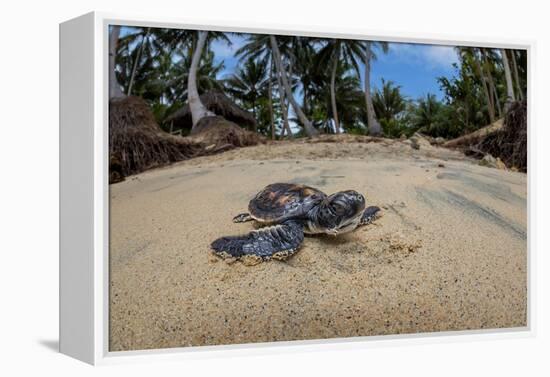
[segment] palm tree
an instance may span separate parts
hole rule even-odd
[[[268,68],[263,64],[251,57],[246,60],[244,65],[234,74],[226,80],[226,88],[234,97],[240,100],[244,107],[250,107],[254,117],[258,122],[257,111],[258,100],[266,93],[266,87],[268,84],[267,72]],[[255,127],[254,132],[258,131]]]
[[[336,133],[340,133],[340,127],[336,102],[336,91],[335,87],[336,79],[336,75],[339,65],[343,62],[347,64],[351,64],[359,76],[359,65],[356,59],[363,57],[367,52],[365,48],[365,44],[361,41],[355,40],[329,39],[324,46],[319,52],[319,65],[328,64],[331,68],[330,84],[331,92],[331,104],[333,117],[335,125]]]
[[[495,82],[493,78],[493,74],[495,70],[495,64],[496,56],[493,51],[485,48],[480,48],[481,55],[483,59],[483,68],[486,74],[488,85],[489,92],[493,100],[496,107],[496,114],[499,118],[502,116],[502,112],[500,98]]]
[[[193,124],[191,132],[193,131],[199,121],[206,116],[214,116],[215,114],[209,111],[200,100],[197,84],[197,75],[203,51],[205,47],[215,40],[222,40],[231,45],[231,42],[225,33],[219,32],[197,31],[192,39],[192,43],[189,50],[192,51],[192,58],[187,82],[188,88],[188,101],[192,117],[192,122]]]
[[[363,61],[365,66],[364,71],[364,88],[366,107],[368,128],[371,135],[379,135],[381,132],[381,127],[376,118],[371,93],[370,82],[371,62],[377,58],[377,57],[373,50],[375,48],[380,49],[383,53],[387,53],[389,48],[387,42],[381,42],[365,41],[365,53],[363,57]]]
[[[275,131],[273,114],[274,114],[272,96],[272,83],[276,81],[279,95],[279,103],[283,119],[283,134],[286,130],[288,136],[292,136],[292,132],[290,128],[288,117],[288,107],[286,104],[285,93],[279,73],[275,68],[275,64],[271,44],[270,36],[261,34],[250,34],[247,39],[247,43],[237,50],[236,55],[244,59],[252,58],[257,60],[265,65],[270,67],[269,76],[269,83],[271,87],[268,90],[270,111],[271,117],[272,138],[274,138]],[[286,49],[286,44],[281,47]],[[275,72],[275,79],[272,77]]]
[[[518,50],[510,50],[512,65],[514,76],[514,82],[515,80],[517,91],[519,101],[523,100],[523,92],[520,81],[519,77],[519,73],[516,55],[517,51]]]
[[[336,106],[342,116],[339,119],[341,125],[345,126],[346,131],[359,131],[360,127],[356,127],[361,123],[362,112],[362,102],[363,96],[359,78],[354,72],[352,68],[349,64],[339,64],[334,87]],[[311,96],[309,105],[312,118],[318,128],[322,128],[331,133],[336,133],[334,121],[334,116],[332,113],[332,90],[330,80],[331,70],[322,70],[317,73],[310,89]]]
[[[130,96],[132,92],[132,89],[138,65],[139,65],[143,52],[145,46],[149,44],[149,40],[150,28],[146,28],[143,34],[142,35],[142,39],[133,64],[132,70],[128,87],[126,95]]]
[[[493,123],[495,120],[495,116],[494,99],[493,92],[489,90],[489,87],[480,60],[480,56],[481,54],[480,49],[476,49],[468,47],[458,47],[457,49],[463,64],[471,64],[474,68],[474,70],[482,85],[483,91],[485,96],[485,100],[487,107],[489,118],[490,123]]]
[[[203,50],[207,41],[208,33],[207,31],[197,31],[198,37],[193,51],[191,64],[189,69],[188,82],[188,102],[192,117],[192,132],[193,130],[201,119],[207,116],[211,116],[216,115],[209,111],[200,100],[197,84],[197,73]]]
[[[122,97],[124,95],[117,80],[116,73],[116,60],[118,48],[121,26],[117,25],[113,25],[110,32],[109,39],[109,98]]]
[[[413,121],[413,127],[420,130],[428,133],[432,133],[438,129],[439,123],[440,118],[439,117],[442,105],[436,98],[434,94],[427,94],[426,97],[419,99],[414,116]]]
[[[119,49],[117,59],[117,79],[121,86],[123,91],[127,96],[134,95],[142,96],[146,93],[150,98],[156,90],[151,90],[151,85],[156,79],[158,72],[160,55],[164,53],[163,49],[157,40],[157,33],[155,29],[147,28],[131,28],[135,31],[130,31],[123,37],[119,38]]]
[[[302,94],[302,109],[309,119],[309,103],[313,84],[318,71],[317,65],[316,52],[314,47],[315,39],[298,36],[293,38],[292,50],[292,54],[295,62],[294,67],[294,71],[300,83]]]
[[[274,35],[270,35],[270,42],[275,66],[277,73],[281,79],[281,83],[285,91],[286,96],[288,99],[300,121],[303,125],[306,133],[309,137],[315,136],[319,133],[313,126],[309,120],[303,112],[301,108],[295,99],[288,79],[286,70],[283,69],[283,62],[277,40]]]
[[[272,85],[273,87],[273,63],[270,59],[269,67],[268,88],[267,87],[268,99],[269,117],[270,121],[271,139],[275,141],[275,127],[273,107],[273,101],[272,97],[273,91]]]
[[[505,109],[509,108],[511,102],[516,100],[515,96],[514,91],[511,72],[506,49],[501,49],[502,64],[504,68],[506,84],[507,94],[507,99],[505,105]]]
[[[472,59],[474,64],[476,68],[477,73],[479,76],[485,94],[487,106],[488,107],[489,119],[490,123],[494,123],[495,119],[495,101],[498,101],[498,98],[495,99],[494,93],[489,89],[488,80],[485,76],[482,68],[481,61],[480,63],[481,58],[477,54],[475,49],[472,49]],[[477,49],[481,53],[481,49]]]
[[[224,90],[224,81],[218,78],[225,68],[223,61],[216,63],[214,62],[215,55],[213,51],[208,50],[203,52],[203,54],[200,65],[197,71],[196,85],[200,94],[213,90]],[[187,55],[181,58],[180,62],[172,67],[170,85],[173,89],[177,91],[177,95],[181,97],[185,101],[188,97],[188,86],[184,84],[188,82],[190,74],[190,70],[192,55]]]
[[[375,90],[373,97],[373,105],[377,119],[382,119],[391,120],[395,118],[406,109],[407,103],[406,98],[401,93],[401,86],[395,85],[394,81],[387,81],[382,78],[382,88],[378,90]]]

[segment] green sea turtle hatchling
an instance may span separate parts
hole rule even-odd
[[[337,192],[329,196],[317,189],[302,185],[283,183],[276,183],[267,186],[251,200],[248,207],[249,213],[241,213],[232,220],[237,223],[255,220],[265,227],[253,231],[245,235],[221,237],[213,242],[211,246],[215,253],[222,258],[230,258],[241,259],[253,262],[259,262],[273,258],[281,260],[286,259],[297,251],[304,239],[304,234],[324,234],[337,235],[352,231],[361,225],[369,224],[378,216],[380,208],[375,206],[365,207],[365,198],[358,192],[351,190]]]

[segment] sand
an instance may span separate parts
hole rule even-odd
[[[303,141],[244,148],[213,156],[199,158],[140,174],[110,187],[110,351],[159,348],[443,331],[519,327],[526,325],[527,295],[527,190],[525,174],[479,166],[459,153],[440,148],[413,149],[404,142],[360,143],[309,143]],[[254,228],[252,223],[234,224],[231,220],[234,215],[245,210],[251,197],[264,186],[277,181],[308,184],[329,193],[345,189],[354,189],[366,195],[368,205],[379,205],[384,214],[376,223],[339,237],[323,236],[307,237],[300,251],[286,261],[272,261],[250,266],[237,262],[229,264],[210,253],[209,244],[219,236],[244,233]]]

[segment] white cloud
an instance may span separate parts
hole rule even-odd
[[[432,62],[437,65],[443,65],[447,66],[453,63],[458,63],[458,56],[454,48],[449,46],[443,46],[431,45],[426,50],[426,55],[428,59]]]
[[[457,63],[459,62],[457,54],[452,46],[431,45],[396,43],[390,43],[390,55],[391,55],[411,64],[421,64],[431,69],[436,68],[450,68],[453,63]],[[392,58],[389,55],[388,58]]]

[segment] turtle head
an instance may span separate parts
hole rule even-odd
[[[317,222],[326,233],[335,235],[351,231],[359,225],[365,206],[365,200],[364,196],[357,192],[352,190],[348,190],[335,193],[326,198],[321,204],[317,213]]]

